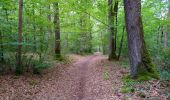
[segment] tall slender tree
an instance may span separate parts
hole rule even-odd
[[[61,56],[61,51],[60,48],[61,50],[60,45],[60,27],[59,14],[59,4],[60,3],[56,2],[54,4],[54,24],[55,38],[55,54],[57,58]]]
[[[0,58],[1,60],[0,61],[3,62],[4,62],[4,53],[3,40],[3,35],[1,29],[0,31]]]
[[[22,63],[21,59],[22,55],[22,29],[23,25],[22,27],[23,19],[22,17],[23,13],[23,0],[19,0],[19,6],[18,21],[18,47],[17,58],[17,62],[16,73],[18,74],[22,73]]]
[[[114,12],[113,12],[115,17],[114,21],[115,19],[115,23],[114,27],[115,25],[115,31],[114,29],[115,33],[115,49],[117,49],[116,45],[117,47],[117,36],[118,28],[117,30],[118,26],[118,10],[119,2],[116,0],[114,4]]]
[[[141,75],[145,75],[150,76],[156,78],[158,78],[158,76],[156,72],[154,67],[155,67],[152,62],[148,51],[145,44],[144,38],[144,34],[142,22],[141,13],[141,0],[124,0],[125,15],[126,27],[128,39],[128,43],[129,55],[131,70],[131,76],[132,78],[136,78],[140,76]]]
[[[122,36],[121,39],[120,44],[119,51],[117,59],[119,60],[122,52],[123,44],[124,40],[124,36],[125,32],[124,33],[125,29],[125,26],[123,26]]]
[[[110,39],[109,50],[109,60],[112,60],[117,58],[116,55],[116,46],[115,39],[116,37],[115,36],[114,21],[115,17],[114,19],[115,16],[114,16],[113,1],[113,0],[108,0],[108,8],[109,6],[108,13],[108,19],[109,27],[108,31],[110,35]]]
[[[166,32],[164,34],[165,39],[164,40],[164,47],[167,48],[168,46],[168,39],[169,31],[168,33],[169,29],[169,25],[166,25]],[[170,17],[170,0],[166,1],[168,2],[168,15],[167,13],[168,17],[167,15],[169,21]]]
[[[50,12],[47,17],[48,17],[48,21],[51,22],[52,20],[51,16],[52,18],[51,12]],[[52,33],[52,29],[50,25],[48,28],[49,30],[48,31],[51,36]],[[48,7],[49,11],[51,11],[51,5],[50,3]]]
[[[35,53],[37,49],[36,44],[36,28],[35,21],[35,17],[34,17],[33,20],[34,23],[32,24],[34,32],[33,33],[34,46],[34,51]],[[34,15],[35,16],[35,4],[32,4],[32,11],[33,17]]]

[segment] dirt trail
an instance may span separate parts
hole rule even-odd
[[[91,55],[93,56],[89,56],[83,57],[76,62],[71,66],[65,69],[64,70],[59,78],[55,84],[56,85],[51,86],[47,91],[51,92],[47,94],[43,93],[44,97],[40,98],[41,100],[44,99],[44,100],[47,98],[50,100],[116,100],[114,99],[118,100],[118,98],[116,97],[114,97],[114,95],[112,91],[112,83],[103,79],[103,69],[99,68],[101,67],[96,66],[97,61],[99,61],[102,59],[107,59],[99,55]],[[50,91],[54,90],[53,91],[53,92]]]
[[[99,54],[94,55],[86,56],[70,55],[71,58],[75,59],[70,63],[57,62],[51,69],[44,70],[41,76],[35,75],[31,75],[30,73],[26,73],[21,76],[16,76],[12,74],[10,75],[6,75],[0,76],[0,100],[141,100],[145,99],[138,94],[142,93],[146,93],[148,100],[152,100],[157,95],[159,100],[168,100],[165,94],[169,91],[166,84],[162,83],[158,80],[149,81],[145,83],[140,84],[136,84],[133,88],[135,89],[135,92],[122,93],[121,90],[123,85],[122,82],[122,77],[128,74],[128,70],[123,68],[118,62],[113,61],[111,62],[107,60],[107,57]],[[164,87],[160,84],[165,84]],[[148,90],[149,87],[149,92]]]
[[[6,76],[5,80],[3,75],[0,79],[4,84],[0,84],[0,100],[120,100],[120,97],[114,95],[112,87],[113,87],[113,83],[109,80],[105,80],[103,77],[105,63],[104,65],[98,65],[102,60],[106,61],[107,58],[103,56],[99,55],[92,55],[90,56],[80,57],[75,63],[62,69],[58,69],[57,65],[50,71],[46,74],[45,74],[41,77],[34,77],[22,76],[18,78],[11,76]],[[115,77],[117,78],[116,74]],[[115,71],[117,70],[116,68]]]
[[[60,84],[58,84],[58,89],[63,91],[57,91],[61,93],[60,94],[56,99],[61,100],[109,100],[107,99],[111,100],[112,96],[111,96],[112,94],[111,87],[106,88],[104,85],[108,85],[104,84],[105,83],[102,76],[102,72],[98,70],[99,71],[98,73],[95,67],[96,67],[94,63],[98,60],[102,58],[101,57],[97,55],[94,55],[90,56],[84,57],[67,69],[65,73],[61,76]],[[109,86],[111,86],[111,82],[110,84]],[[102,82],[100,81],[103,81],[103,83]],[[103,88],[105,89],[102,89]],[[107,95],[109,96],[106,96]]]

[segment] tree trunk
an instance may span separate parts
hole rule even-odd
[[[89,35],[88,33],[89,37],[88,35],[89,39],[89,49],[88,53],[92,53],[93,49],[92,40],[93,39],[92,30],[93,27],[90,21],[90,24],[88,24],[89,28]],[[91,21],[91,16],[89,14],[88,16],[88,20]]]
[[[108,0],[108,8],[109,6],[108,13],[108,19],[109,27],[108,31],[110,35],[110,39],[109,52],[109,60],[112,60],[117,58],[116,55],[116,48],[115,37],[114,22],[114,17],[113,4],[113,0]]]
[[[168,0],[168,18],[170,18],[170,0]]]
[[[117,44],[117,34],[118,30],[117,32],[118,24],[118,5],[119,5],[118,1],[115,1],[114,9],[115,21],[115,50],[117,47],[116,48]]]
[[[48,21],[51,22],[52,21],[51,14],[50,12],[47,17],[48,17]],[[48,28],[49,35],[50,34],[51,36],[52,32],[52,29],[50,25]],[[48,7],[49,11],[51,11],[51,7],[50,3]]]
[[[4,62],[4,53],[3,40],[3,35],[1,29],[0,31],[0,54],[1,62]]]
[[[36,31],[35,18],[35,4],[33,4],[33,7],[32,12],[34,17],[33,20],[34,24],[33,22],[33,30],[34,30],[33,34],[33,38],[34,42],[33,40],[34,46],[33,48],[35,53],[37,51],[36,42]]]
[[[18,22],[18,46],[17,59],[17,63],[16,72],[17,74],[21,74],[22,72],[22,63],[21,59],[22,53],[22,25],[23,21],[22,17],[23,11],[23,0],[19,0],[19,10],[18,17],[19,15]]]
[[[169,29],[169,25],[167,25],[166,28],[166,32],[164,34],[164,39],[165,37],[164,42],[164,47],[167,48],[168,48],[168,37],[169,31],[168,33]],[[168,19],[170,19],[170,0],[168,0]]]
[[[155,67],[152,63],[150,56],[145,44],[144,38],[144,34],[142,22],[141,13],[141,0],[124,0],[125,14],[126,27],[128,39],[128,43],[129,55],[131,71],[131,76],[132,78],[136,78],[142,75],[145,75],[150,76],[156,78],[158,78],[158,76],[156,72],[155,71],[154,67]]]
[[[165,32],[164,35],[164,39],[165,37],[164,42],[164,47],[167,48],[168,48],[168,32]]]
[[[125,29],[125,26],[123,26],[123,28],[121,40],[120,44],[119,51],[117,59],[119,60],[120,58],[123,45],[124,39],[124,35],[125,31],[124,33]]]
[[[54,3],[55,14],[54,15],[54,24],[55,28],[54,26],[55,36],[55,54],[57,58],[61,56],[60,45],[60,28],[59,15],[59,5],[57,1],[56,3]]]

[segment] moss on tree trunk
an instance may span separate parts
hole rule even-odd
[[[159,77],[159,76],[156,71],[156,69],[153,63],[152,62],[149,52],[147,49],[144,38],[144,34],[142,21],[141,14],[141,0],[124,0],[125,9],[125,13],[126,27],[128,38],[128,43],[129,55],[131,70],[131,77],[135,79],[144,80],[151,79],[149,78],[154,78],[158,79]]]
[[[146,47],[144,47],[143,50],[142,58],[142,62],[145,67],[147,72],[146,73],[147,75],[153,78],[154,78],[158,79],[159,77],[158,73],[157,73],[155,65],[153,64],[149,53]]]

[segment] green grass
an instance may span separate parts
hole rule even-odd
[[[104,71],[103,74],[104,81],[105,80],[109,80],[110,76],[109,77],[109,72],[108,71]]]
[[[133,87],[135,84],[141,84],[144,80],[148,80],[147,79],[144,75],[144,77],[139,77],[141,78],[134,80],[135,79],[131,79],[130,75],[126,75],[128,76],[124,76],[122,79],[123,83],[123,86],[121,88],[121,92],[124,93],[128,93],[136,91],[135,90]]]
[[[34,86],[38,84],[39,83],[35,80],[29,80],[28,82],[30,86]]]
[[[135,92],[134,91],[136,90],[134,88],[130,87],[122,87],[120,91],[123,93]]]
[[[55,60],[62,61],[68,60],[67,59],[67,57],[63,55],[58,56],[57,54],[55,57]]]

